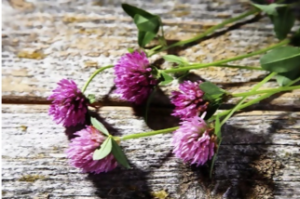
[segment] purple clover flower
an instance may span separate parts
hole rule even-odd
[[[116,74],[115,83],[117,88],[116,93],[121,94],[121,98],[128,101],[138,104],[140,104],[144,102],[152,92],[153,88],[157,83],[158,81],[152,76],[151,71],[152,70],[149,64],[149,62],[144,52],[136,51],[132,53],[128,53],[121,57],[117,64],[115,66],[115,76]]]
[[[209,129],[207,125],[203,119],[198,117],[194,117],[180,123],[181,127],[174,132],[173,137],[172,143],[174,147],[173,152],[177,158],[181,159],[187,163],[196,164],[197,166],[205,164],[208,160],[212,158],[215,152],[216,147],[217,147],[215,135],[211,135],[212,129]]]
[[[85,116],[87,112],[87,107],[88,101],[78,87],[74,81],[65,79],[63,79],[58,82],[58,87],[53,90],[53,94],[47,98],[48,100],[52,100],[52,104],[49,110],[49,115],[53,115],[53,119],[57,124],[62,123],[65,127],[74,126],[78,124],[84,124],[85,120]]]
[[[100,160],[93,160],[93,154],[96,149],[103,143],[106,138],[105,136],[92,126],[87,126],[87,128],[82,130],[75,133],[78,136],[71,140],[69,147],[67,151],[67,156],[69,160],[70,165],[81,169],[82,172],[89,172],[98,174],[102,172],[107,172],[117,167],[117,162],[112,153]]]
[[[184,120],[193,117],[198,116],[202,113],[206,111],[209,103],[203,100],[204,92],[199,88],[199,84],[203,82],[200,81],[196,82],[187,81],[182,82],[179,87],[180,91],[173,91],[171,94],[171,101],[175,106],[175,108],[172,114],[174,116],[176,116]]]

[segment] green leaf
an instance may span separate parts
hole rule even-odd
[[[141,31],[149,32],[157,34],[156,33],[158,32],[160,25],[160,20],[158,16],[154,16],[152,17],[146,18],[138,14],[137,13],[134,17],[134,21],[137,26],[138,30]]]
[[[160,86],[165,86],[173,82],[173,80],[166,80],[159,83]]]
[[[132,48],[127,48],[127,49],[129,53],[133,53],[134,51],[134,49]]]
[[[204,82],[199,85],[199,86],[202,91],[204,91],[204,100],[208,101],[209,102],[207,110],[207,113],[204,119],[206,120],[208,119],[216,112],[220,105],[222,101],[224,94],[226,94],[226,91],[218,87],[214,84],[210,82]]]
[[[292,36],[291,40],[291,44],[295,46],[300,46],[300,27],[299,30]]]
[[[109,137],[101,144],[100,148],[95,150],[93,154],[93,160],[100,160],[106,157],[112,150],[112,140],[114,140],[110,137]]]
[[[222,101],[217,101],[215,102],[210,102],[207,108],[206,113],[204,120],[208,120],[211,116],[213,116],[216,111],[217,111],[220,106],[220,102]]]
[[[160,73],[163,79],[164,80],[160,82],[159,85],[166,85],[172,82],[173,81],[173,77],[162,71],[160,71]]]
[[[161,20],[159,16],[151,14],[146,11],[128,4],[122,4],[122,7],[125,12],[134,19],[135,25],[136,23],[138,30],[139,28],[138,37],[138,42],[139,46],[144,47],[153,39],[154,39],[158,31],[161,24]]]
[[[216,138],[221,139],[221,126],[219,117],[217,114],[215,122],[215,126],[214,129],[215,127],[215,131],[214,134],[218,137]]]
[[[217,154],[214,154],[211,164],[210,168],[210,172],[209,175],[211,179],[212,177],[213,169],[215,162],[217,158]]]
[[[153,91],[151,93],[147,100],[146,105],[145,113],[145,117],[144,117],[147,124],[148,114],[149,108],[152,100],[154,96],[156,91],[156,86]]]
[[[262,11],[268,14],[269,15],[278,15],[277,10],[277,8],[282,7],[286,7],[286,5],[282,4],[278,4],[274,3],[267,5],[263,5],[252,3],[252,5],[256,7]]]
[[[211,179],[212,176],[213,169],[216,159],[217,161],[217,157],[218,153],[222,140],[221,138],[219,141],[217,150],[213,157],[211,164],[210,171],[210,175],[209,173]]]
[[[88,94],[87,98],[88,98],[90,104],[93,104],[96,100],[96,98],[94,94]]]
[[[122,7],[125,12],[130,16],[131,16],[133,19],[135,15],[138,14],[147,18],[150,17],[155,16],[146,11],[131,5],[127,4],[122,4]]]
[[[112,152],[118,163],[125,167],[126,168],[130,168],[130,166],[128,162],[127,158],[123,151],[116,141],[112,139]]]
[[[284,86],[288,84],[292,81],[291,79],[285,76],[281,75],[278,75],[275,77],[277,82],[279,86]]]
[[[285,86],[291,82],[292,81],[300,77],[300,71],[298,68],[297,70],[288,72],[286,73],[281,73],[277,75],[276,75],[275,79],[276,77],[277,83],[281,86]],[[300,63],[299,66],[300,68]]]
[[[164,58],[164,59],[169,62],[173,63],[177,63],[179,65],[185,65],[189,64],[187,60],[185,58],[176,56],[174,55],[166,55],[162,57]]]
[[[277,48],[270,51],[266,54],[261,57],[260,62],[261,65],[263,69],[273,72],[282,73],[287,73],[285,72],[300,70],[300,48],[289,46],[285,46],[283,47]]]
[[[139,31],[138,34],[138,42],[139,46],[144,47],[153,39],[155,38],[156,34],[151,32]]]
[[[96,119],[97,118],[91,117],[91,122],[94,127],[104,134],[108,136],[109,136],[109,132],[108,131],[103,124]]]
[[[189,70],[184,71],[175,73],[175,77],[176,76],[179,83],[182,83],[185,79],[190,73],[189,74]]]
[[[207,95],[207,97],[211,98],[216,99],[221,96],[225,93],[226,93],[225,91],[214,84],[210,82],[204,82],[199,85],[199,86],[202,91],[204,91],[205,95]]]
[[[295,21],[295,17],[290,8],[288,7],[283,7],[285,8],[281,8],[277,9],[278,15],[276,15],[270,16],[271,19],[274,26],[274,30],[277,38],[281,40],[285,38],[290,31],[293,26]]]

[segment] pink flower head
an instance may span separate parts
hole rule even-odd
[[[48,100],[52,100],[52,104],[49,110],[49,115],[53,115],[54,120],[58,124],[62,122],[65,127],[74,126],[78,124],[83,124],[85,121],[85,116],[87,112],[87,106],[88,102],[87,100],[74,81],[65,79],[63,79],[58,82],[58,87],[53,90],[53,94],[47,98]]]
[[[157,80],[152,76],[151,71],[152,70],[149,64],[149,62],[144,52],[136,51],[132,53],[128,53],[121,57],[117,64],[115,66],[115,76],[116,74],[115,83],[117,88],[116,93],[121,94],[121,98],[134,103],[139,104],[143,103],[148,97],[152,91],[154,86],[157,84]]]
[[[270,4],[275,2],[275,0],[265,0],[266,2]]]
[[[208,102],[207,102],[203,100],[204,92],[199,88],[199,84],[203,82],[200,81],[196,82],[186,81],[182,82],[179,87],[180,91],[173,91],[171,94],[171,101],[175,106],[174,112],[171,114],[174,116],[180,117],[182,119],[187,119],[192,117],[199,116],[199,115],[207,110]]]
[[[189,162],[192,164],[196,164],[197,166],[205,164],[208,160],[212,158],[215,152],[217,146],[216,141],[216,137],[211,133],[213,129],[209,129],[207,125],[204,120],[198,117],[193,117],[186,121],[182,121],[179,129],[174,132],[173,137],[172,143],[174,147],[173,152],[177,158],[182,159],[185,163]]]
[[[106,137],[96,129],[91,126],[87,126],[87,128],[82,130],[75,133],[75,135],[79,135],[70,141],[69,147],[67,151],[67,156],[69,160],[70,165],[79,168],[84,172],[89,172],[98,174],[102,172],[107,172],[117,167],[117,162],[112,153],[100,160],[93,160],[93,154],[96,149],[100,147],[101,144],[105,141]]]

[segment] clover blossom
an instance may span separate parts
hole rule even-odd
[[[67,151],[67,156],[69,160],[70,165],[79,168],[84,172],[89,172],[98,174],[102,172],[107,172],[117,167],[117,162],[112,153],[100,160],[93,160],[93,154],[96,149],[100,147],[101,144],[105,141],[106,137],[96,129],[92,126],[88,126],[84,129],[75,133],[78,136],[71,140],[69,147]]]
[[[173,138],[172,143],[174,147],[173,152],[177,158],[181,159],[187,163],[196,164],[197,166],[205,164],[209,160],[214,156],[215,150],[217,146],[216,141],[216,136],[211,133],[213,129],[210,129],[202,118],[197,117],[193,117],[181,122],[180,128],[176,130],[173,134]]]
[[[136,51],[132,53],[128,53],[121,57],[117,64],[115,66],[115,73],[116,77],[115,80],[115,84],[117,88],[116,93],[121,94],[121,98],[128,101],[138,104],[142,104],[148,97],[157,83],[158,82],[151,73],[152,69],[149,64],[146,54],[143,52]]]
[[[199,116],[199,115],[207,110],[208,102],[204,101],[203,96],[204,96],[204,92],[199,88],[199,84],[203,83],[201,81],[195,82],[187,81],[182,82],[179,87],[180,91],[173,91],[171,94],[171,101],[175,106],[175,108],[172,114],[174,116],[176,116],[184,120],[192,117]]]
[[[49,111],[49,115],[53,115],[53,120],[58,124],[62,122],[65,127],[74,126],[78,124],[84,124],[87,110],[88,101],[84,95],[77,86],[75,82],[71,80],[63,79],[58,82],[58,87],[53,90],[53,94],[48,97],[48,100],[52,100],[52,104],[50,106]]]

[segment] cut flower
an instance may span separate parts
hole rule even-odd
[[[184,120],[190,118],[197,116],[198,116],[207,110],[208,104],[209,103],[203,100],[204,92],[200,89],[199,84],[203,83],[200,81],[195,82],[187,81],[182,82],[179,87],[180,91],[173,91],[171,94],[171,101],[175,106],[174,112],[171,115],[176,116]]]
[[[71,140],[69,147],[67,151],[67,156],[69,160],[70,165],[79,168],[84,172],[89,172],[98,174],[102,172],[107,172],[117,167],[117,162],[112,153],[109,154],[104,158],[100,160],[93,160],[93,154],[96,149],[99,148],[106,138],[104,135],[92,126],[87,126],[87,128],[82,130],[75,133],[78,136]]]
[[[153,90],[154,86],[159,82],[155,79],[151,73],[152,69],[149,64],[148,58],[144,52],[136,51],[132,53],[128,53],[121,57],[117,64],[115,66],[115,73],[116,77],[115,80],[115,84],[117,88],[116,93],[121,94],[121,98],[128,101],[138,104],[141,104],[146,101],[146,100]]]
[[[53,90],[53,94],[47,98],[52,101],[52,105],[50,105],[49,114],[53,116],[53,120],[58,124],[62,122],[65,127],[74,126],[78,124],[84,124],[87,110],[88,101],[84,95],[77,86],[75,82],[71,80],[63,79],[58,82],[58,87]]]
[[[217,147],[216,140],[216,136],[212,133],[214,129],[210,129],[203,119],[198,117],[193,117],[186,121],[182,121],[179,129],[176,130],[173,134],[173,138],[172,143],[174,147],[173,152],[177,158],[181,159],[187,163],[196,164],[197,166],[202,165],[212,158],[214,154]]]

